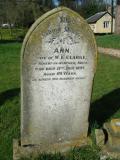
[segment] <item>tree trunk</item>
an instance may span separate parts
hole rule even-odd
[[[0,29],[0,40],[2,40],[2,33]]]
[[[117,4],[116,13],[115,26],[115,32],[116,34],[120,34],[120,0],[117,0]]]

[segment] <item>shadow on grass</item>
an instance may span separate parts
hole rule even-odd
[[[6,100],[9,100],[14,97],[19,95],[20,91],[20,88],[13,88],[15,89],[11,89],[4,92],[0,93],[0,105],[4,104]]]
[[[91,105],[89,118],[90,128],[94,125],[93,124],[97,123],[99,127],[101,127],[105,121],[112,117],[120,108],[120,88],[118,89],[117,89],[113,91],[108,94],[105,95],[100,99],[92,103]],[[120,118],[120,115],[119,116]]]
[[[89,119],[90,128],[93,127],[93,126],[96,122],[100,128],[101,127],[105,121],[112,117],[120,108],[120,88],[118,89],[117,89],[113,91],[108,94],[105,95],[100,99],[92,103],[91,106],[90,110]],[[6,100],[9,100],[15,97],[16,96],[18,96],[20,92],[20,88],[13,88],[15,89],[11,89],[4,92],[0,93],[0,105],[4,104]],[[119,116],[120,118],[120,113]]]
[[[24,41],[22,40],[0,40],[0,44],[15,43],[17,43],[15,42],[20,43]]]

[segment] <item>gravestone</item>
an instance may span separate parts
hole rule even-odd
[[[110,157],[114,159],[120,159],[120,120],[119,118],[117,119],[113,119],[109,122],[104,123],[104,127],[103,125],[105,132],[106,130],[106,136],[107,134],[106,139],[107,141],[106,142],[102,149],[102,154],[108,156],[106,157]]]
[[[19,150],[20,154],[26,154],[26,148],[28,147],[29,153],[36,152],[54,152],[58,151],[63,152],[73,147],[82,145],[87,136],[88,128],[88,120],[90,103],[93,81],[96,65],[96,60],[97,50],[94,35],[86,21],[79,15],[70,9],[63,7],[59,7],[45,14],[35,22],[27,34],[23,44],[21,60],[22,65],[21,68],[22,73],[21,78],[21,137]],[[17,154],[17,149],[14,149],[14,155]]]

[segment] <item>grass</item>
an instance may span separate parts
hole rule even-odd
[[[12,160],[12,148],[13,138],[16,137],[14,138],[20,137],[20,99],[19,95],[20,89],[19,90],[20,84],[20,66],[19,68],[20,61],[19,63],[20,57],[20,50],[21,44],[17,43],[8,43],[4,44],[0,44],[0,160]]]
[[[98,58],[98,63],[97,70],[94,82],[93,90],[92,95],[92,101],[90,115],[90,121],[93,125],[96,121],[99,126],[102,126],[105,121],[113,117],[116,118],[120,118],[120,100],[119,102],[120,94],[120,74],[119,70],[120,64],[120,59],[119,59],[105,55],[100,54]]]
[[[0,160],[12,160],[12,152],[13,138],[19,138],[20,136],[20,79],[20,53],[21,43],[1,43],[0,46],[0,103]],[[108,120],[112,117],[116,117],[120,118],[120,99],[119,101],[120,93],[120,71],[119,73],[120,64],[119,59],[112,57],[104,55],[98,55],[98,65],[94,83],[92,98],[91,110],[90,115],[90,123],[93,127],[95,122],[100,128],[104,122]],[[94,160],[99,160],[99,149],[93,146],[89,147],[91,146],[80,149],[75,149],[70,152],[65,156],[59,154],[55,155],[41,155],[37,160]]]
[[[82,148],[75,148],[66,154],[65,156],[60,154],[61,153],[51,154],[42,154],[37,158],[33,159],[36,160],[99,160],[100,155],[99,152],[99,148],[95,147],[97,148],[93,147],[95,148],[88,146],[86,146]],[[21,159],[22,160],[31,160],[29,159],[23,159],[25,158]]]
[[[98,46],[107,48],[111,48],[120,49],[120,35],[103,35],[105,36],[101,35],[103,36],[96,36],[96,38]]]
[[[27,28],[21,29],[15,28],[11,29],[13,30],[7,29],[0,28],[0,40],[4,41],[8,40],[6,41],[12,40],[16,41],[17,40],[21,40],[19,41],[23,40],[24,37],[28,29]],[[96,36],[97,45],[101,47],[110,48],[120,49],[120,35],[98,35],[100,36]]]
[[[0,28],[0,40],[19,40],[20,38],[24,38],[25,35],[27,31],[27,29],[23,29],[13,28],[10,30],[11,29],[6,29]]]
[[[0,79],[0,81],[2,85],[0,85],[0,92],[6,91],[12,88],[16,88],[20,86],[20,53],[21,43],[5,43],[7,44],[1,43],[0,46],[0,76],[1,74]]]

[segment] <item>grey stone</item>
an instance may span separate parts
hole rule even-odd
[[[99,147],[103,147],[105,143],[105,137],[104,133],[102,129],[96,129],[95,132],[96,139],[96,143]]]
[[[104,130],[105,128],[107,135],[108,133],[108,140],[105,145],[102,149],[102,154],[103,154],[109,157],[113,158],[120,159],[120,119],[112,119],[111,122],[105,123],[104,126]]]
[[[68,143],[69,144],[60,143],[60,144],[49,147],[50,146],[43,148],[42,148],[38,145],[31,145],[23,146],[20,144],[20,140],[14,139],[13,144],[13,160],[21,160],[21,158],[29,158],[34,159],[39,157],[37,156],[41,156],[39,155],[43,153],[50,154],[50,153],[54,154],[60,151],[63,153],[67,152],[70,148],[70,145],[72,144]],[[85,146],[89,144],[89,139],[88,138],[86,139],[85,140],[83,139],[79,140],[79,142],[76,142],[82,144],[79,146],[83,147],[81,146]]]
[[[24,41],[22,49],[21,64],[21,109],[21,145],[22,147],[31,145],[40,148],[40,151],[65,151],[73,147],[82,145],[87,138],[88,126],[88,119],[90,103],[92,88],[93,80],[96,68],[97,49],[95,39],[93,33],[90,28],[86,21],[79,15],[73,11],[64,7],[59,7],[47,13],[37,20],[33,25],[29,31]]]
[[[109,157],[107,155],[103,155],[101,153],[100,157],[100,160],[107,160]]]
[[[104,126],[105,130],[106,129],[108,136],[108,140],[107,145],[108,149],[112,152],[120,152],[120,129],[119,122],[120,124],[120,119],[112,119],[110,123],[105,123]]]

